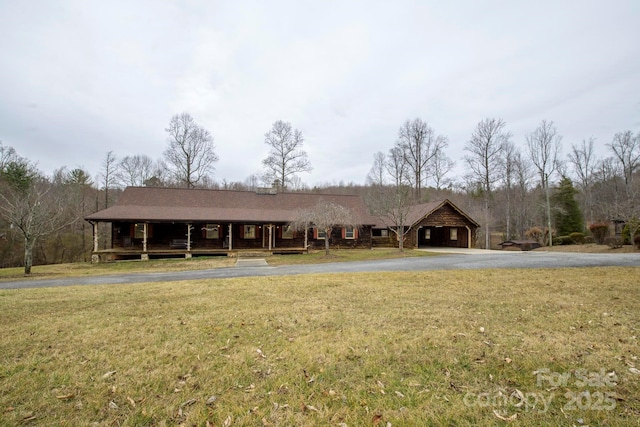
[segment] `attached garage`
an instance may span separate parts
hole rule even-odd
[[[476,230],[480,225],[446,198],[445,200],[415,205],[410,208],[407,218],[408,229],[406,233],[404,246],[409,248],[430,247],[450,247],[471,248],[475,246]],[[374,236],[388,236],[386,241],[390,245],[398,246],[393,232],[385,231],[385,227],[379,227],[373,230]],[[378,241],[377,246],[383,246],[384,242]]]
[[[469,248],[470,239],[469,236],[470,230],[464,227],[429,226],[423,226],[417,229],[417,233],[418,247],[426,247],[430,246],[435,247],[456,247]]]

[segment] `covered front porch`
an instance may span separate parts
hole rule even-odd
[[[189,258],[193,256],[236,256],[249,255],[256,252],[265,255],[279,253],[304,253],[308,247],[308,231],[295,232],[283,223],[242,223],[238,222],[214,223],[186,222],[131,222],[123,221],[110,223],[110,241],[106,249],[104,242],[100,242],[98,230],[98,222],[93,222],[93,244],[92,261],[96,262],[129,259],[175,258],[180,257]]]

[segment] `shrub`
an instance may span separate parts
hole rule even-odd
[[[574,242],[570,236],[566,235],[556,237],[553,241],[553,245],[570,245],[574,244]]]
[[[609,225],[606,223],[594,223],[589,226],[589,229],[593,236],[597,244],[605,244],[605,239],[609,233]]]
[[[542,243],[544,239],[544,234],[545,234],[542,228],[538,227],[532,227],[525,232],[525,235],[528,239],[537,241],[538,243]]]
[[[569,237],[570,237],[572,241],[576,244],[580,244],[581,245],[585,243],[585,237],[584,233],[576,232],[572,232],[574,233],[570,233]]]
[[[584,243],[588,244],[592,244],[596,242],[595,241],[594,236],[590,235],[586,235],[588,236],[585,236]]]
[[[544,227],[545,228],[539,227],[533,227],[526,231],[525,232],[525,236],[527,239],[534,240],[543,245],[548,245],[549,239],[549,232],[548,228]],[[552,236],[554,240],[556,237],[556,230],[552,228]]]
[[[640,220],[637,218],[633,218],[626,223],[621,233],[623,240],[625,244],[632,244],[632,242],[635,242],[635,236],[640,234]]]

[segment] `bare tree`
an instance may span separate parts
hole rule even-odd
[[[450,184],[451,180],[447,176],[452,170],[455,166],[455,162],[451,158],[447,156],[443,149],[439,149],[433,159],[432,166],[432,174],[436,190],[441,190],[445,186]]]
[[[620,200],[620,196],[624,190],[624,184],[621,177],[622,173],[618,163],[613,157],[608,157],[598,161],[594,169],[593,198],[598,203],[594,203],[594,216],[596,220],[605,220],[618,219],[620,214],[624,209]]]
[[[104,207],[108,209],[110,200],[109,197],[109,190],[115,186],[117,182],[116,172],[117,166],[117,157],[113,154],[113,150],[106,153],[105,157],[102,162],[101,166],[101,170],[99,176],[99,180],[102,185],[102,188],[104,192]],[[97,200],[95,204],[98,204]]]
[[[405,185],[411,181],[409,168],[405,157],[402,148],[398,146],[393,146],[389,151],[385,167],[386,171],[391,180],[392,185],[397,186]]]
[[[126,156],[119,161],[116,176],[119,183],[122,187],[131,186],[144,186],[147,181],[154,176],[154,162],[152,158],[143,154],[139,155]]]
[[[165,129],[169,136],[168,141],[168,146],[164,152],[164,156],[176,180],[188,188],[193,188],[197,185],[214,170],[214,164],[218,161],[218,157],[215,153],[215,149],[213,137],[210,132],[197,123],[189,113],[182,113],[173,116],[168,127]]]
[[[3,146],[2,141],[0,141],[0,171],[5,169],[6,166],[11,162],[18,161],[19,157],[16,153],[14,147],[8,147]]]
[[[505,233],[507,240],[512,238],[511,220],[512,216],[512,208],[513,190],[515,175],[515,167],[516,169],[515,161],[517,152],[518,152],[514,144],[510,141],[505,141],[503,146],[502,165],[501,171],[503,175],[502,181],[504,185],[506,206],[505,207],[506,228]]]
[[[374,161],[373,165],[368,174],[366,178],[366,183],[369,185],[377,185],[379,186],[384,185],[386,174],[385,163],[386,165],[386,155],[382,152],[378,152],[374,154]]]
[[[64,178],[64,184],[70,188],[70,198],[66,203],[75,209],[75,215],[80,225],[81,239],[81,248],[84,261],[87,261],[86,230],[86,223],[83,219],[88,210],[87,201],[87,196],[93,183],[89,174],[83,168],[76,168],[67,173]]]
[[[251,174],[245,179],[244,184],[248,190],[252,190],[250,191],[256,190],[257,187],[258,189],[260,178],[259,174]]]
[[[23,159],[19,159],[5,165],[0,174],[0,215],[20,233],[24,240],[24,274],[30,275],[33,263],[33,252],[35,244],[38,240],[65,227],[69,224],[65,210],[65,198],[52,196],[52,184],[42,177],[30,163]]]
[[[316,205],[310,208],[300,210],[297,215],[295,220],[289,225],[295,230],[305,230],[312,226],[325,234],[325,255],[329,256],[331,233],[335,227],[341,226],[342,227],[347,226],[355,228],[359,227],[358,219],[354,212],[343,206],[324,200],[320,200]]]
[[[530,196],[530,192],[531,182],[533,178],[533,172],[529,162],[524,156],[521,151],[517,151],[513,157],[514,187],[514,208],[515,225],[519,238],[525,238],[525,232],[529,227],[527,222],[531,217],[528,200]]]
[[[614,154],[615,158],[619,164],[624,182],[626,202],[624,212],[620,213],[624,216],[630,218],[634,215],[635,207],[636,190],[634,187],[633,177],[635,172],[640,166],[640,133],[636,136],[630,131],[626,131],[615,134],[612,143],[608,146]]]
[[[151,174],[143,183],[144,186],[149,187],[163,187],[169,185],[171,178],[168,171],[169,167],[163,159],[159,159],[154,162],[152,169]]]
[[[308,189],[307,185],[304,183],[300,177],[296,175],[297,176],[293,176],[290,178],[289,187],[287,187],[293,191],[304,191]]]
[[[391,149],[386,157],[381,152],[374,154],[374,164],[369,174],[368,180],[370,184],[369,189],[365,197],[366,204],[373,215],[377,217],[395,234],[398,241],[399,251],[404,251],[404,239],[409,230],[406,226],[410,209],[414,201],[411,186],[409,182],[407,165],[401,149],[396,146]]]
[[[398,140],[396,144],[402,150],[407,166],[412,174],[412,183],[414,187],[416,201],[422,197],[422,188],[429,176],[429,165],[433,160],[439,151],[443,149],[448,145],[448,141],[446,137],[441,135],[437,135],[433,129],[427,123],[417,117],[412,121],[408,120],[400,127],[398,134]]]
[[[271,182],[277,182],[284,190],[291,182],[296,173],[312,171],[312,167],[308,159],[307,154],[302,148],[304,139],[301,131],[292,128],[291,123],[280,121],[276,121],[269,132],[265,133],[265,144],[269,146],[270,150],[268,155],[262,162],[267,170],[266,175]]]
[[[502,119],[488,118],[479,122],[470,139],[466,144],[464,150],[469,153],[464,158],[469,171],[468,180],[476,183],[482,192],[485,217],[484,221],[485,231],[485,249],[490,249],[490,234],[491,208],[490,204],[495,186],[501,177],[500,168],[504,146],[511,138],[511,134],[504,129],[506,125]]]
[[[546,217],[549,234],[549,246],[553,246],[552,237],[552,222],[550,192],[550,180],[556,170],[561,147],[561,137],[557,135],[557,131],[552,121],[542,120],[539,126],[532,133],[528,134],[526,138],[529,156],[539,175],[541,187],[545,194]]]
[[[583,140],[579,147],[572,143],[571,151],[568,155],[569,161],[572,166],[574,174],[581,192],[582,198],[583,211],[585,214],[585,219],[588,224],[594,220],[593,211],[592,186],[594,177],[594,170],[596,161],[594,151],[594,139],[589,137],[589,140]]]

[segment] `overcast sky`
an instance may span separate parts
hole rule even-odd
[[[542,119],[554,121],[563,141],[565,156],[572,144],[593,136],[603,155],[615,132],[640,129],[640,0],[574,1],[306,1],[20,0],[0,0],[0,140],[49,173],[62,166],[82,167],[95,176],[106,153],[112,149],[117,157],[144,153],[158,160],[167,144],[166,126],[175,113],[188,112],[214,135],[218,160],[215,180],[240,181],[263,170],[261,162],[268,152],[263,136],[276,120],[288,121],[303,133],[313,172],[300,175],[305,184],[348,182],[363,183],[376,151],[389,151],[404,120],[420,117],[449,139],[447,153],[463,171],[463,148],[478,122],[487,117],[503,118],[520,147]]]

